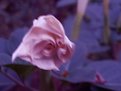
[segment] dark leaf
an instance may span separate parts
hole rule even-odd
[[[0,73],[0,91],[9,91],[7,90],[11,88],[16,85],[9,79]]]
[[[7,67],[15,71],[22,80],[26,79],[26,77],[27,77],[33,72],[34,68],[35,67],[31,65],[27,65],[17,64],[11,64],[9,65],[5,65],[5,67]]]

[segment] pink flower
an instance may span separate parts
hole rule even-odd
[[[34,65],[40,68],[40,69],[49,70],[59,70],[59,67],[64,63],[68,61],[72,55],[74,48],[74,44],[69,40],[65,34],[64,29],[62,25],[54,16],[50,15],[45,15],[47,16],[41,16],[33,21],[33,25],[30,30],[24,37],[21,43],[17,49],[15,51],[12,56],[12,59],[13,61],[18,57],[29,62]]]

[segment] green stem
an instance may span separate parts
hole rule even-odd
[[[110,40],[110,35],[109,22],[109,16],[108,18],[109,14],[109,0],[103,0],[103,4],[104,8],[103,7],[104,11],[104,26],[103,39],[103,43],[105,44],[109,44]]]
[[[74,24],[72,31],[72,39],[76,40],[78,38],[80,31],[80,27],[83,15],[77,13]]]

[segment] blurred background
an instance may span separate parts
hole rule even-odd
[[[121,58],[121,0],[89,0],[88,4],[83,7],[84,3],[78,4],[76,0],[0,0],[0,73],[0,91],[58,91],[121,91],[121,66],[120,62]],[[21,85],[15,81],[13,82],[9,79],[13,79],[11,76],[5,74],[7,72],[19,81],[21,81],[19,74],[22,74],[22,81],[23,79],[23,71],[30,70],[32,68],[28,66],[26,66],[30,69],[23,68],[18,66],[10,66],[4,67],[2,66],[11,63],[11,56],[13,52],[17,47],[21,41],[24,35],[29,29],[32,25],[34,19],[39,17],[41,15],[46,15],[51,14],[55,16],[63,24],[66,33],[70,40],[74,41],[77,46],[77,49],[75,53],[71,63],[66,63],[63,68],[63,65],[60,72],[51,72],[51,73],[35,68],[32,71],[31,75],[27,76],[23,83],[29,84],[26,86]],[[77,6],[79,4],[80,8],[84,8],[84,12],[79,12]],[[76,36],[76,41],[71,37]],[[81,18],[79,18],[78,15],[80,13]],[[69,64],[69,67],[66,66]],[[78,18],[80,21],[78,22]],[[29,74],[28,71],[26,73]],[[70,75],[68,74],[70,71]],[[25,78],[25,73],[24,75]]]

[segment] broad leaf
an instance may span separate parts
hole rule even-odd
[[[96,62],[90,63],[87,67],[87,68],[92,69],[93,69],[99,73],[100,73],[100,74],[103,78],[105,81],[105,82],[106,83],[102,84],[95,83],[95,85],[105,88],[111,89],[117,91],[120,89],[121,91],[121,78],[120,80],[121,74],[121,63],[113,61],[107,60],[100,62]]]
[[[9,79],[0,73],[0,91],[9,91],[7,90],[11,88],[16,85],[15,84],[14,82],[13,82]]]
[[[89,70],[86,66],[87,64],[86,60],[85,62],[80,60],[80,63],[79,60],[75,62],[74,63],[74,59],[72,64],[70,63],[64,64],[64,65],[60,67],[60,71],[52,71],[51,74],[55,77],[59,79],[67,81],[73,83],[88,82],[93,82],[95,78],[96,74],[96,71],[92,69],[89,68]]]
[[[26,79],[26,77],[27,77],[33,72],[34,68],[35,67],[31,65],[27,65],[17,64],[11,64],[9,65],[5,65],[5,67],[7,67],[15,71],[22,80]]]

